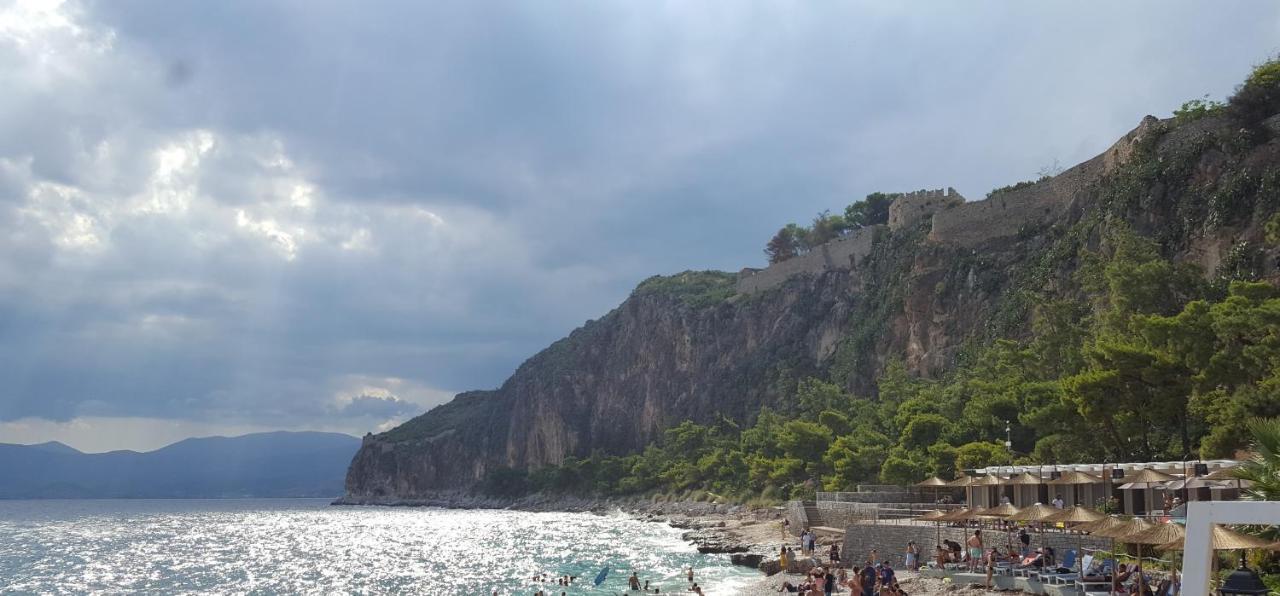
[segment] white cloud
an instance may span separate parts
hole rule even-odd
[[[0,0],[0,318],[0,421],[26,420],[27,435],[73,436],[78,427],[33,418],[91,422],[96,444],[131,441],[128,428],[149,436],[221,428],[384,428],[399,418],[341,419],[344,408],[360,399],[366,413],[426,409],[458,390],[497,386],[520,361],[584,320],[601,315],[650,274],[759,264],[761,244],[778,226],[874,192],[954,185],[970,196],[1028,176],[1057,157],[1065,166],[1105,147],[1148,112],[1167,111],[1188,97],[1223,96],[1251,65],[1274,49],[1280,7],[1262,4],[1206,13],[1194,2],[1129,3],[1081,12],[1073,3],[974,4],[925,12],[897,1],[853,5],[704,3],[601,4],[571,9],[508,3],[393,3],[378,12],[344,4],[196,3],[177,8],[151,0],[101,2]],[[1233,31],[1229,40],[1203,31]]]

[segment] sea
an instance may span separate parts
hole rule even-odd
[[[703,555],[681,537],[681,531],[663,524],[637,520],[624,514],[545,513],[499,510],[331,506],[326,499],[248,499],[244,500],[64,500],[0,501],[0,594],[423,594],[432,595],[549,594],[624,594],[632,571],[662,593],[688,593],[685,569],[694,567],[695,580],[709,594],[734,594],[761,576],[755,571],[731,564],[726,555]],[[533,580],[537,576],[577,576],[571,586]],[[604,568],[609,572],[598,588],[592,582]]]

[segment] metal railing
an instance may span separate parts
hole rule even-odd
[[[871,503],[828,501],[820,500],[810,506],[818,510],[819,514],[850,524],[858,523],[906,525],[932,525],[937,522],[917,520],[921,515],[936,510],[949,511],[965,507],[959,504],[913,503]],[[1005,525],[1004,520],[997,518],[950,522],[944,522],[949,525],[983,527],[993,527]],[[1164,513],[1149,513],[1124,517],[1139,517],[1151,522],[1166,521],[1170,517]],[[1056,525],[1033,523],[1032,526],[1044,530],[1066,530]]]

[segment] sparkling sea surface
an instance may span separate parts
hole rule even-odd
[[[663,524],[638,521],[621,514],[537,513],[511,511],[329,506],[326,500],[265,499],[261,500],[138,500],[0,501],[0,593],[290,594],[492,594],[533,594],[540,588],[551,594],[623,594],[631,571],[667,593],[688,593],[683,569],[693,565],[696,580],[711,594],[734,594],[743,584],[761,577],[752,570],[731,565],[726,555],[703,555],[680,538],[681,531]],[[571,587],[532,582],[538,573],[579,576]],[[591,581],[604,565],[612,569],[601,588],[592,588]]]

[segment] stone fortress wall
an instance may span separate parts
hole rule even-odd
[[[736,286],[739,293],[747,294],[764,290],[780,285],[792,276],[802,273],[818,274],[834,270],[850,270],[855,268],[858,260],[870,253],[874,236],[877,229],[885,226],[876,225],[859,229],[824,244],[809,253],[774,264],[764,269],[745,269],[741,271]]]
[[[889,208],[888,219],[888,224],[891,230],[898,230],[910,227],[922,220],[928,218],[941,211],[964,204],[967,200],[953,189],[949,187],[944,190],[925,190],[904,194],[893,201]]]
[[[1050,178],[1038,181],[1030,186],[998,193],[984,200],[965,203],[934,215],[929,240],[972,248],[988,241],[1011,237],[1058,217],[1070,208],[1089,186],[1124,163],[1132,154],[1136,145],[1159,121],[1149,115],[1134,129],[1101,154]]]
[[[1137,145],[1160,121],[1148,115],[1140,124],[1101,154],[1052,177],[1022,188],[998,193],[984,200],[968,201],[953,189],[919,191],[902,195],[889,206],[889,227],[892,231],[909,227],[927,218],[931,221],[930,241],[970,247],[1015,236],[1057,218],[1072,208],[1090,185],[1128,160]],[[877,226],[870,226],[836,239],[807,254],[760,269],[743,269],[736,286],[739,293],[746,294],[771,289],[800,273],[817,274],[837,269],[853,270],[861,258],[870,253]]]

